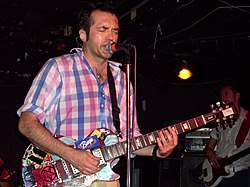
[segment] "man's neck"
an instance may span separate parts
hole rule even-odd
[[[236,103],[235,106],[239,115],[240,115],[241,109],[241,107],[239,103]]]
[[[101,83],[102,83],[106,80],[107,76],[107,71],[108,59],[98,58],[100,57],[94,57],[91,55],[85,54],[84,52],[84,56],[90,65],[96,76]]]

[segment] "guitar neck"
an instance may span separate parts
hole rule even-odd
[[[250,152],[250,147],[246,149],[227,158],[224,158],[223,160],[223,164],[224,166],[232,164],[233,162],[249,154]]]
[[[216,119],[216,115],[212,113],[207,114],[199,116],[186,121],[183,121],[179,123],[169,126],[178,134],[184,133],[186,132],[200,127],[206,124],[215,120]],[[132,152],[143,148],[157,143],[156,139],[159,137],[159,133],[167,129],[167,127],[164,128],[144,135],[132,138],[131,145]],[[101,148],[105,160],[108,161],[118,157],[126,154],[126,148],[127,143],[124,141],[125,142],[120,142],[116,144],[106,147]]]

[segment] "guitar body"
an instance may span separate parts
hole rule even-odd
[[[224,178],[228,178],[233,176],[235,174],[232,172],[227,173],[225,167],[228,167],[223,165],[219,168],[213,168],[209,162],[207,158],[203,163],[202,172],[203,176],[203,180],[204,180],[206,186],[213,187],[217,186],[221,181]]]
[[[26,150],[24,155],[22,159],[22,176],[24,183],[25,187],[29,187],[58,186],[67,186],[88,187],[96,180],[110,181],[119,179],[119,175],[114,173],[111,168],[112,160],[107,162],[106,162],[101,159],[102,170],[94,174],[90,175],[83,175],[75,168],[70,164],[58,156],[47,153],[36,147],[31,143]],[[79,141],[75,141],[72,139],[65,137],[58,137],[59,140],[77,149],[86,150],[91,150],[97,146],[97,149],[103,146],[109,146],[113,144],[118,142],[117,136],[111,131],[107,129],[97,129],[89,136],[83,140]],[[101,156],[91,152],[96,156]]]
[[[222,152],[222,153],[218,155],[223,158],[223,159],[219,161],[221,167],[219,168],[213,168],[209,162],[208,159],[205,159],[203,163],[202,170],[203,179],[205,183],[206,186],[213,187],[217,186],[221,181],[224,178],[229,178],[233,176],[234,176],[235,173],[232,171],[230,171],[229,166],[231,164],[235,161],[245,156],[250,153],[250,148],[248,148],[238,153],[234,154],[233,153],[235,149],[235,147],[234,146],[230,146]]]

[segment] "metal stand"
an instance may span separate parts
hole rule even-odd
[[[115,51],[119,50],[123,50],[125,53],[125,60],[126,78],[126,102],[127,100],[126,107],[127,111],[126,115],[127,119],[126,128],[126,141],[127,165],[127,183],[126,187],[131,187],[131,162],[130,160],[132,151],[131,146],[131,141],[133,138],[133,116],[131,112],[131,107],[135,106],[131,102],[130,94],[131,96],[130,89],[131,66],[130,59],[130,54],[129,49],[130,47],[134,47],[134,48],[136,47],[130,44],[126,45],[122,44],[116,44],[115,48],[117,49]],[[108,46],[108,50],[111,51],[113,50],[111,46],[109,46],[113,44],[111,44]]]
[[[130,187],[131,182],[130,177],[131,179],[131,151],[132,153],[131,146],[131,141],[132,137],[131,128],[131,119],[130,106],[131,108],[130,101],[130,66],[131,66],[130,64],[126,64],[126,71],[127,77],[126,75],[127,89],[127,93],[126,91],[127,99],[127,130],[126,128],[127,136],[126,134],[127,140],[126,138],[127,144],[127,187]]]
[[[127,154],[127,178],[126,187],[131,187],[131,155],[132,151],[131,146],[131,141],[133,138],[133,132],[132,123],[133,123],[131,119],[132,119],[131,110],[131,103],[130,94],[131,96],[130,90],[130,86],[131,68],[131,64],[129,60],[130,59],[130,55],[128,50],[125,51],[126,55],[126,60],[125,64],[126,74],[126,95],[127,101],[126,105],[127,111],[127,117],[126,136]]]

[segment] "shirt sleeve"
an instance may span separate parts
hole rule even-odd
[[[58,97],[59,90],[61,87],[61,77],[58,68],[57,64],[54,59],[49,59],[45,64],[39,72],[33,81],[31,86],[27,94],[23,105],[18,109],[17,114],[20,116],[22,112],[26,112],[25,111],[34,113],[42,124],[45,122],[45,116],[49,113],[51,112]]]

